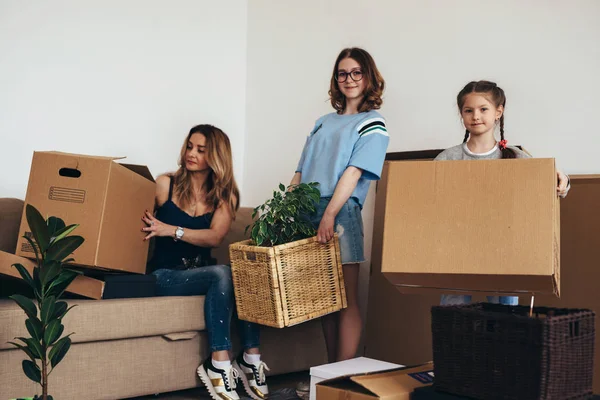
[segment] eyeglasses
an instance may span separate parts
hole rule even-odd
[[[335,77],[338,83],[344,83],[347,79],[349,76],[354,82],[360,81],[363,77],[363,72],[359,70],[354,70],[349,73],[344,71],[337,72]]]

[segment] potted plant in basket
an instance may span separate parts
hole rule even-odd
[[[34,250],[37,262],[32,275],[22,264],[13,264],[23,279],[33,290],[35,301],[21,295],[9,296],[25,311],[27,317],[25,325],[30,337],[17,337],[11,344],[22,350],[29,358],[22,362],[23,371],[28,378],[40,384],[42,388],[42,395],[33,397],[34,400],[53,400],[48,393],[48,377],[65,356],[71,345],[71,334],[61,337],[64,331],[63,318],[72,307],[68,307],[67,302],[58,300],[79,273],[62,267],[73,258],[66,258],[83,243],[84,239],[80,236],[69,236],[78,225],[65,226],[64,220],[52,216],[45,220],[36,208],[28,204],[26,208],[26,216],[33,238],[25,236]]]
[[[325,244],[318,243],[315,236],[316,232],[309,218],[315,211],[320,195],[317,182],[286,187],[280,183],[279,190],[273,191],[273,197],[254,209],[252,216],[254,222],[245,229],[250,232],[251,239],[230,245],[230,256],[237,311],[240,319],[279,328],[296,324],[339,310],[346,307],[346,301],[338,242],[337,237]]]

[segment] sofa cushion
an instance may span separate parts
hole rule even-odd
[[[105,300],[100,301],[92,300],[68,300],[69,305],[77,304],[64,318],[65,333],[75,333],[71,338],[74,343],[152,336],[191,331],[200,331],[205,329],[204,310],[204,296],[183,296],[181,297],[165,297]],[[29,337],[25,324],[26,315],[11,299],[0,299],[0,350],[15,348],[8,343],[16,337]]]
[[[158,336],[121,340],[79,343],[72,346],[66,356],[50,377],[49,392],[56,399],[101,400],[112,400],[197,387],[200,383],[195,370],[208,353],[199,349],[207,349],[207,334],[195,332],[189,339],[170,340],[162,336]],[[21,350],[6,350],[0,352],[0,395],[2,400],[28,396],[41,392],[40,386],[27,378],[23,373],[21,364],[25,356]]]

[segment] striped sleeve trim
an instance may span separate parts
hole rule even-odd
[[[377,133],[386,136],[388,136],[387,130],[385,124],[385,120],[382,118],[372,118],[363,122],[358,128],[359,136],[367,136],[371,134]]]

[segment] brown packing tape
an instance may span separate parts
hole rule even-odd
[[[69,286],[66,291],[71,293],[98,300],[102,299],[105,285],[103,281],[81,275],[80,274]],[[17,269],[12,265],[17,263],[24,266],[30,274],[33,274],[34,262],[28,259],[8,253],[0,251],[0,274],[20,279],[22,279]]]

